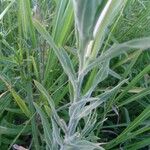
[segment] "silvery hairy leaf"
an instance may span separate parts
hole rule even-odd
[[[79,41],[80,53],[80,57],[84,58],[85,57],[86,49],[87,48],[90,41],[92,40],[93,36],[93,32],[95,20],[96,13],[98,8],[102,2],[102,0],[71,0],[73,1],[73,5],[75,17],[76,28],[79,36]]]
[[[106,101],[120,88],[127,80],[124,80],[117,85],[117,86],[110,90],[103,93],[99,96],[98,97],[99,99],[97,101],[93,102],[86,106],[81,109],[81,111],[79,111],[76,117],[81,119],[82,118],[86,116],[90,113],[100,105]]]
[[[94,68],[99,66],[102,62],[108,61],[115,57],[120,55],[121,54],[125,52],[132,51],[136,49],[140,49],[147,50],[149,47],[150,49],[150,37],[145,37],[145,38],[130,40],[130,41],[119,44],[117,44],[113,45],[113,46],[103,53],[87,66],[82,72],[82,74],[86,75],[86,74]]]
[[[81,133],[84,137],[89,135],[90,133],[93,129],[96,123],[97,119],[97,115],[96,111],[95,111],[91,113],[86,117],[84,119],[85,124],[83,129],[82,129]]]
[[[109,60],[105,62],[101,64],[102,65],[98,68],[100,68],[96,74],[96,75],[91,86],[86,95],[88,96],[86,97],[89,97],[98,84],[107,78],[109,73]]]
[[[62,124],[60,117],[59,117],[55,108],[55,106],[54,102],[52,98],[43,86],[43,85],[36,81],[34,81],[35,84],[39,91],[41,92],[48,102],[51,108],[52,112],[52,114],[54,118],[57,123],[62,129],[65,133],[66,132],[66,128],[64,128],[64,124]]]
[[[53,132],[52,133],[53,137],[53,141],[55,141],[55,143],[61,146],[62,144],[63,146],[63,141],[61,137],[60,136],[60,130],[55,122],[55,120],[51,117],[52,126]]]
[[[86,39],[88,40],[92,38],[92,34],[94,25],[96,12],[99,5],[101,4],[102,0],[73,0],[74,13],[75,15],[76,26],[79,33],[80,39],[83,40],[81,39]]]
[[[112,21],[120,11],[123,5],[125,4],[126,0],[107,0],[107,1],[104,7],[97,20],[96,24],[94,28],[93,34],[94,38],[93,48],[92,51],[92,55],[89,56],[95,58],[97,55],[103,43],[104,39],[106,35],[106,30],[107,30],[109,25],[111,25]]]
[[[79,140],[81,139],[77,140],[72,143],[64,145],[61,149],[62,150],[105,150],[100,146],[99,145],[101,144],[97,143],[93,143],[85,140]]]

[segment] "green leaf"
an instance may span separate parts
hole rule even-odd
[[[150,72],[150,65],[149,65],[146,67],[134,78],[132,80],[128,85],[127,87],[126,85],[126,87],[122,93],[117,97],[115,101],[118,101],[125,96],[132,87],[136,85],[135,84],[139,82],[144,76],[146,74]]]
[[[14,98],[15,101],[18,105],[24,114],[28,117],[30,117],[31,113],[28,108],[24,100],[17,94],[15,90],[11,88],[11,84],[10,86],[9,84],[6,80],[2,75],[0,75],[0,79],[4,82],[8,89],[11,93]]]
[[[28,129],[27,126],[28,128],[29,124],[35,115],[35,113],[28,119],[30,120],[26,121],[22,128],[15,138],[14,138],[12,142],[10,143],[9,144],[8,150],[11,150],[13,145],[14,145],[17,140],[21,135],[23,133]],[[31,132],[30,131],[30,133],[31,133]]]
[[[48,93],[44,87],[38,82],[34,80],[34,82],[36,86],[43,95],[44,95],[48,102],[54,114],[55,113],[56,113],[54,102],[53,100]]]
[[[68,76],[74,88],[76,88],[76,77],[74,69],[71,61],[66,51],[62,48],[61,49],[57,47],[52,38],[49,34],[40,23],[36,20],[34,20],[34,25],[35,27],[42,36],[49,44],[52,48],[57,56],[65,72]]]
[[[56,14],[54,18],[54,24],[53,28],[54,26],[53,33],[54,41],[60,46],[61,46],[67,41],[67,37],[68,37],[72,28],[73,22],[73,13],[72,4],[70,0],[59,0],[58,5],[57,3]]]
[[[48,102],[51,108],[52,112],[52,114],[54,118],[57,123],[62,129],[65,133],[66,131],[66,130],[63,125],[60,118],[59,117],[55,108],[54,101],[53,100],[46,90],[39,82],[35,81],[34,82],[36,86],[43,95],[44,95]]]
[[[143,140],[139,142],[135,142],[134,144],[129,145],[126,147],[124,147],[128,150],[132,150],[144,148],[145,146],[149,146],[150,142],[150,138],[144,138]]]
[[[132,59],[136,59],[134,58],[139,55],[139,53],[140,55],[142,51],[140,50],[138,50],[134,52],[129,54],[124,58],[118,62],[113,66],[113,69],[115,69],[120,66],[126,63],[129,63],[127,62],[134,60]]]
[[[24,125],[20,126],[17,126],[17,128],[14,128],[10,127],[12,128],[1,126],[0,127],[0,134],[3,135],[8,135],[8,136],[12,135],[16,135],[22,130],[23,126]],[[22,135],[24,135],[30,133],[31,131],[30,127],[27,127],[29,128],[25,128],[27,129],[23,131]]]
[[[26,105],[24,100],[12,89],[10,91],[12,94],[14,98],[14,99],[23,112],[27,117],[30,117],[31,115],[31,113],[28,108],[27,105]]]
[[[32,66],[33,64],[34,73],[36,77],[37,80],[40,80],[39,70],[38,69],[37,64],[34,57],[32,56],[31,55]]]
[[[40,116],[41,118],[44,131],[44,134],[46,143],[50,149],[52,146],[52,133],[51,135],[52,131],[52,128],[51,130],[50,124],[47,118],[47,116],[41,108],[35,103],[34,104],[34,105],[36,109],[36,110]]]
[[[150,88],[146,88],[146,89],[141,91],[141,92],[130,97],[121,102],[118,102],[120,103],[116,106],[121,107],[135,101],[142,98],[147,95],[150,95]]]
[[[63,25],[61,24],[60,24],[62,20],[64,12],[65,12],[66,6],[68,2],[68,0],[59,0],[56,7],[56,15],[54,16],[53,23],[54,24],[53,27],[52,35],[54,39],[54,40],[58,45],[59,41],[59,37],[60,38],[59,34],[60,30],[61,29]]]
[[[26,39],[28,39],[30,34],[31,37],[29,38],[31,38],[33,46],[34,48],[36,45],[36,41],[35,32],[33,26],[31,11],[30,0],[18,0],[19,10],[18,9],[18,14],[19,26],[20,24],[19,28],[21,25],[22,33]]]
[[[126,140],[126,138],[125,137],[130,135],[131,131],[132,131],[137,127],[144,121],[148,118],[150,117],[150,106],[146,106],[148,107],[146,108],[145,109],[135,120],[131,122],[125,130],[116,138],[108,143],[106,146],[106,149],[110,149],[119,144],[120,143],[125,142]]]
[[[62,44],[66,42],[67,42],[69,35],[71,31],[74,20],[73,19],[73,11],[72,4],[71,0],[68,0],[66,8],[63,16],[61,21],[62,27],[61,27],[59,23],[60,31],[58,35],[60,43],[62,43]],[[63,2],[65,1],[63,0],[62,0]]]
[[[2,20],[4,16],[13,4],[14,4],[15,0],[12,0],[10,3],[4,10],[0,15],[0,22]]]
[[[4,95],[2,95],[2,97],[0,97],[0,117],[3,113],[5,110],[10,104],[11,103],[11,99],[10,99],[10,93],[6,95],[5,96]],[[5,92],[6,93],[6,92]],[[4,93],[3,94],[4,94]],[[4,96],[4,97],[3,97]]]

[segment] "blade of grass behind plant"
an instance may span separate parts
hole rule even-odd
[[[149,65],[143,69],[144,70],[140,72],[128,85],[121,94],[117,97],[115,101],[118,101],[125,96],[130,89],[134,86],[135,86],[135,84],[139,82],[143,77],[144,75],[150,72],[150,65]]]
[[[142,52],[140,49],[139,52],[138,50],[134,57],[131,61],[130,63],[125,70],[124,74],[122,76],[125,78],[128,76],[132,69],[134,65],[138,59],[140,55]]]
[[[10,105],[11,101],[10,97],[10,93],[8,94],[3,98],[0,98],[0,118],[3,114],[3,113],[8,106]]]
[[[60,0],[58,5],[56,6],[58,7],[56,13],[56,17],[54,18],[54,22],[53,37],[55,42],[58,46],[62,46],[66,41],[66,37],[69,36],[71,29],[71,28],[73,24],[73,13],[72,4],[70,0]]]
[[[27,69],[23,75],[22,74],[23,71],[22,70],[20,71],[21,77],[23,82],[25,82],[25,90],[27,94],[27,96],[30,112],[31,110],[31,115],[34,114],[35,110],[34,106],[33,105],[33,97],[32,78],[31,76],[32,72],[32,63],[30,57],[30,55],[34,52],[32,51],[37,45],[36,38],[34,29],[32,21],[31,8],[31,1],[29,0],[18,0],[18,12],[19,36],[20,39],[19,44],[20,59],[20,63],[22,63],[24,57],[23,56],[25,55],[27,60],[26,65],[27,65]],[[36,150],[40,150],[40,146],[38,136],[38,129],[36,125],[36,119],[34,116],[31,121],[32,129],[32,137],[34,142],[34,146]],[[25,45],[25,47],[22,39],[24,39],[24,42],[26,42],[30,41],[30,47],[32,47],[32,49],[31,49]],[[26,76],[28,78],[27,80],[22,76]]]
[[[18,25],[22,27],[22,32],[25,38],[28,39],[28,35],[32,36],[31,37],[32,45],[35,49],[36,45],[36,39],[34,30],[32,21],[31,12],[30,1],[28,0],[18,0],[19,10],[18,15],[18,19],[20,24]]]
[[[57,123],[62,129],[65,133],[67,131],[65,127],[64,129],[64,127],[59,116],[58,116],[57,112],[55,108],[55,105],[53,100],[49,94],[46,90],[39,82],[35,81],[34,82],[36,86],[39,90],[45,97],[49,104],[52,111],[52,114],[54,118]]]
[[[129,145],[126,147],[125,148],[125,149],[130,150],[140,149],[145,147],[148,146],[149,146],[150,142],[150,138],[146,138],[142,140],[142,141],[134,143],[134,144]]]
[[[45,113],[44,112],[35,102],[34,105],[38,113],[39,114],[42,121],[43,128],[44,130],[44,134],[46,143],[51,150],[52,142],[52,136],[51,131],[52,133],[51,129],[50,124]]]
[[[146,88],[146,89],[137,94],[134,95],[128,98],[121,102],[120,101],[118,105],[117,103],[117,107],[121,107],[135,101],[139,99],[139,100],[145,96],[149,95],[150,93],[150,88]]]
[[[76,76],[75,71],[73,67],[72,63],[67,53],[63,48],[61,49],[58,48],[54,42],[52,38],[49,34],[42,26],[37,20],[34,20],[34,25],[35,27],[42,36],[49,44],[53,49],[59,60],[65,72],[68,76],[75,90],[76,88]]]
[[[137,56],[139,52],[137,51],[136,51],[132,53],[127,55],[127,57],[126,57],[115,64],[112,68],[115,69],[120,66],[130,61],[135,58],[136,54]],[[141,51],[140,49],[139,51]]]
[[[12,0],[10,3],[3,11],[0,15],[0,22],[2,20],[4,16],[13,4],[14,4],[15,0]]]
[[[70,34],[73,22],[73,12],[71,2],[70,0],[60,0],[62,1],[58,1],[56,8],[56,14],[53,20],[53,22],[52,35],[57,46],[62,46],[67,42],[67,38],[69,35]],[[54,52],[50,50],[48,53],[48,56],[46,65],[46,69],[44,73],[44,79],[43,84],[47,86],[53,79],[55,77],[54,73],[50,72],[50,70],[52,70],[58,67],[58,68],[60,67],[57,62],[57,58],[54,53]]]
[[[8,89],[11,93],[13,96],[15,101],[23,112],[27,117],[30,117],[30,112],[24,100],[22,100],[22,98],[16,93],[14,89],[12,89],[11,85],[8,85],[10,84],[6,81],[4,77],[0,75],[0,79],[4,82]]]
[[[10,144],[8,148],[8,150],[11,150],[13,145],[14,145],[17,140],[26,129],[29,124],[35,115],[35,112],[25,124],[22,129],[17,135],[14,139]]]
[[[127,136],[137,127],[144,121],[148,118],[150,117],[150,106],[146,106],[148,107],[146,108],[145,109],[138,117],[133,120],[135,121],[132,121],[126,129],[116,138],[108,143],[106,146],[106,149],[110,149],[119,144],[120,143],[125,142],[126,141],[125,137]],[[125,138],[125,141],[124,140]]]

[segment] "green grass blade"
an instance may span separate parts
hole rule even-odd
[[[56,13],[56,17],[54,19],[54,26],[53,33],[54,41],[55,41],[57,45],[61,46],[65,44],[64,43],[68,42],[67,41],[67,37],[69,36],[73,23],[73,13],[72,4],[70,0],[61,0],[57,6],[58,7]]]
[[[39,82],[40,78],[39,71],[37,65],[37,64],[34,57],[32,56],[31,55],[31,59],[34,70],[34,73],[36,77],[36,81],[37,79]]]
[[[18,11],[18,15],[19,27],[23,28],[22,29],[22,33],[26,39],[30,39],[28,38],[31,37],[32,45],[35,49],[36,45],[36,41],[35,32],[33,26],[31,12],[30,0],[18,0],[19,9]]]
[[[150,88],[145,88],[147,89],[143,90],[139,93],[132,96],[121,102],[118,102],[120,103],[116,106],[121,107],[135,101],[144,97],[145,96],[150,94]]]
[[[120,66],[126,63],[128,63],[128,62],[133,60],[138,54],[139,52],[140,54],[140,51],[143,52],[140,50],[136,51],[128,55],[126,55],[128,56],[118,62],[113,66],[113,69],[115,69]]]
[[[122,97],[123,99],[123,95],[124,97],[128,92],[134,85],[140,81],[140,79],[142,79],[144,75],[150,72],[150,65],[149,65],[143,69],[144,70],[140,72],[128,85],[121,94],[117,97],[115,101],[119,101]]]
[[[130,150],[140,149],[145,147],[148,146],[149,146],[150,142],[150,138],[146,138],[142,140],[143,141],[137,142],[135,143],[126,147],[125,149]]]
[[[14,135],[18,135],[16,134],[20,133],[20,130],[21,132],[23,125],[22,127],[12,128],[1,126],[0,127],[0,134],[5,135],[11,136]],[[23,131],[22,134],[23,135],[30,133],[31,131],[30,127],[27,128],[26,126],[26,130]]]
[[[76,87],[76,76],[75,71],[73,67],[72,63],[66,51],[63,49],[58,48],[54,42],[52,38],[49,34],[42,26],[37,20],[34,20],[34,25],[35,27],[42,36],[50,45],[54,51],[58,58],[60,62],[61,63],[64,70],[68,76],[71,81],[72,84],[75,90]]]
[[[53,111],[55,111],[52,113],[56,113],[55,108],[54,101],[53,100],[48,93],[44,87],[38,82],[34,80],[34,82],[36,86],[39,90],[46,98],[47,99],[50,106],[52,110]]]
[[[57,123],[62,129],[65,133],[66,131],[66,130],[63,125],[62,126],[61,119],[59,117],[55,108],[54,101],[53,100],[46,90],[39,82],[35,81],[34,82],[36,86],[43,95],[44,95],[48,102],[51,108],[52,112],[52,114],[54,118]]]
[[[137,52],[134,57],[131,61],[130,63],[125,70],[124,74],[122,76],[125,78],[128,76],[131,71],[133,67],[137,61],[142,52],[143,51],[137,51]]]
[[[131,122],[127,128],[116,138],[108,143],[106,146],[106,149],[110,149],[117,145],[121,142],[126,142],[123,140],[126,140],[124,137],[131,133],[131,131],[132,131],[137,127],[144,121],[148,118],[150,117],[150,106],[147,106],[147,107],[135,120]]]
[[[59,39],[58,41],[59,37],[58,34],[60,30],[61,25],[60,24],[63,17],[64,12],[67,4],[68,0],[59,0],[56,6],[56,14],[53,20],[53,25],[54,23],[53,28],[52,35],[53,37],[55,42],[58,43],[59,43]]]
[[[10,90],[14,98],[14,99],[20,108],[27,117],[30,117],[31,113],[28,108],[23,99],[12,89]]]
[[[52,137],[51,132],[52,132],[49,121],[48,122],[47,116],[41,108],[35,103],[34,104],[34,105],[36,109],[36,110],[40,116],[41,118],[44,131],[44,135],[45,137],[46,143],[51,150],[52,142]]]
[[[21,137],[21,135],[26,129],[29,124],[35,115],[34,113],[30,118],[25,124],[22,129],[17,135],[11,143],[9,143],[9,145],[8,150],[11,150],[13,145],[14,145],[17,140],[19,137],[20,135]]]
[[[12,0],[10,3],[3,11],[0,15],[0,22],[2,20],[4,16],[13,4],[14,4],[15,0]]]
[[[0,79],[5,83],[8,89],[11,93],[14,98],[15,101],[18,105],[24,114],[28,117],[30,117],[31,112],[29,110],[24,100],[16,93],[14,89],[12,89],[8,82],[4,79],[4,77],[0,75]]]

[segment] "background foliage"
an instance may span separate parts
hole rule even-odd
[[[114,1],[107,17],[103,19],[104,24],[97,31],[94,27],[100,15],[107,4],[107,1],[90,1],[89,5],[82,2],[73,1],[74,8],[70,0],[1,0],[0,3],[0,149],[3,150],[12,148],[14,144],[18,144],[30,149],[61,149],[68,150],[72,148],[79,149],[124,149],[132,150],[139,149],[149,149],[150,138],[150,99],[150,75],[150,54],[149,50],[143,52],[143,48],[149,48],[149,38],[127,42],[135,38],[148,37],[150,33],[149,25],[150,21],[150,4],[149,0],[132,0],[122,1],[125,5],[120,4],[118,0]],[[94,38],[94,45],[90,51],[86,50],[90,47],[91,42]],[[123,51],[124,49],[131,50],[130,52]],[[126,42],[124,45],[120,45],[124,42]],[[120,53],[122,49],[123,53]]]

